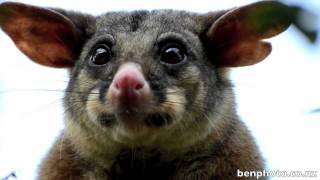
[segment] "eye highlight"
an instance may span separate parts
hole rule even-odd
[[[185,61],[187,58],[187,56],[183,48],[179,45],[175,43],[171,43],[163,47],[160,53],[160,59],[161,63],[163,63],[169,65],[175,65]]]
[[[90,60],[89,64],[95,66],[101,66],[105,65],[110,61],[111,57],[111,51],[109,47],[105,44],[98,44],[100,45],[96,45],[91,52],[90,59]]]

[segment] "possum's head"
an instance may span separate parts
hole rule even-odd
[[[278,15],[285,14],[282,3],[265,1],[253,4],[236,9],[216,13],[198,14],[166,10],[146,12],[148,11],[109,13],[97,17],[60,10],[52,10],[16,3],[4,3],[0,5],[0,26],[13,40],[19,49],[34,61],[40,64],[53,67],[65,67],[70,69],[70,79],[65,98],[65,106],[67,113],[67,129],[76,137],[96,137],[102,141],[112,141],[129,145],[171,144],[180,145],[187,141],[206,135],[214,126],[218,127],[225,114],[231,113],[228,96],[230,90],[229,83],[225,76],[224,68],[251,65],[257,63],[265,58],[271,51],[270,44],[260,40],[274,36],[285,30],[290,24],[286,18],[279,19]],[[264,19],[267,15],[271,19]]]

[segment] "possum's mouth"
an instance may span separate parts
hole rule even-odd
[[[169,125],[172,121],[172,119],[170,115],[166,113],[162,114],[152,114],[146,117],[148,118],[145,119],[145,123],[149,126],[156,127],[160,127]]]
[[[138,126],[147,126],[153,128],[158,128],[160,127],[169,125],[172,121],[172,118],[169,114],[165,113],[152,113],[145,115],[133,114],[128,111],[127,113],[123,113],[115,115],[116,120],[123,124],[127,127],[130,128]]]
[[[115,108],[113,112],[90,112],[94,113],[98,123],[103,126],[106,127],[110,127],[114,125],[115,124],[120,124],[125,127],[130,129],[134,129],[139,126],[139,127],[146,126],[152,128],[159,128],[161,127],[170,125],[174,118],[169,114],[165,112],[152,112],[151,110],[143,109],[144,110],[125,108],[127,109],[115,110]],[[89,105],[89,107],[93,107],[91,106]]]

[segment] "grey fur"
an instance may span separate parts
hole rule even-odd
[[[236,136],[244,136],[242,140],[250,142],[248,148],[252,155],[257,159],[251,162],[244,163],[247,169],[256,170],[262,169],[262,160],[250,136],[238,134],[239,129],[245,129],[242,123],[238,122],[233,103],[232,86],[229,81],[225,78],[226,74],[219,71],[215,66],[214,52],[213,45],[205,39],[206,33],[212,24],[223,12],[215,12],[204,15],[180,11],[166,10],[155,11],[113,12],[96,17],[88,26],[95,30],[86,41],[76,67],[72,69],[71,78],[65,98],[65,105],[70,113],[68,121],[77,121],[86,117],[86,106],[89,92],[98,86],[104,87],[101,92],[107,91],[112,78],[120,65],[126,62],[135,62],[141,65],[145,76],[151,85],[158,84],[163,88],[154,89],[159,104],[167,98],[166,89],[172,87],[178,87],[183,90],[185,94],[181,94],[186,98],[185,113],[181,116],[192,116],[180,124],[182,130],[185,125],[187,131],[190,124],[205,123],[207,126],[226,123],[226,127],[213,127],[212,131],[222,136],[218,141],[214,141],[198,155],[194,154],[195,147],[201,145],[206,138],[199,138],[197,143],[188,146],[185,154],[167,157],[162,153],[175,153],[160,145],[153,144],[149,146],[141,142],[141,145],[134,146],[130,145],[121,145],[121,153],[115,156],[120,159],[115,161],[111,169],[104,170],[107,174],[95,173],[94,177],[107,176],[111,179],[130,179],[134,178],[147,179],[218,179],[233,179],[237,168],[241,169],[243,165],[235,166],[230,169],[235,172],[226,172],[212,169],[212,172],[206,172],[203,158],[208,159],[212,158],[223,149],[229,138]],[[171,69],[159,64],[159,44],[168,41],[182,43],[188,55],[188,62],[176,68]],[[87,63],[91,49],[96,43],[103,41],[111,45],[113,54],[110,65],[101,69],[88,67]],[[81,122],[80,128],[89,133],[84,136],[90,136],[90,132],[100,133],[98,127],[88,127]],[[196,166],[187,171],[179,173],[179,166],[191,166]],[[79,88],[83,84],[89,83],[81,81],[90,81],[91,86],[84,89]],[[116,120],[104,128],[110,129],[117,124]],[[132,157],[122,154],[135,153],[136,160],[130,160]],[[85,71],[89,79],[78,78]],[[92,168],[100,169],[97,164],[91,163]],[[96,156],[91,154],[88,158],[90,163],[92,156]],[[131,168],[125,164],[132,164]],[[212,160],[213,166],[216,161]],[[199,95],[204,97],[198,99]],[[187,134],[193,132],[182,132]],[[230,168],[231,164],[225,166]],[[201,171],[199,175],[194,174]],[[188,122],[191,118],[193,122]],[[75,145],[75,149],[80,148]],[[142,170],[143,166],[146,171]],[[247,134],[247,130],[243,133]]]
[[[28,18],[22,18],[22,22],[35,23],[35,26],[24,26],[28,33],[16,33],[16,28],[8,21],[0,21],[0,25],[13,37],[22,38],[15,43],[37,63],[55,67],[69,67],[70,79],[64,98],[65,118],[66,127],[41,164],[38,179],[48,180],[65,179],[92,179],[123,180],[127,179],[182,180],[193,180],[236,179],[236,169],[261,171],[265,165],[257,147],[247,128],[239,119],[236,113],[232,85],[228,78],[228,68],[218,66],[216,62],[221,61],[216,44],[208,36],[208,32],[218,18],[229,11],[222,11],[199,14],[182,11],[166,10],[122,12],[110,12],[96,17],[89,15],[57,9],[52,9],[64,16],[46,10],[14,3],[1,5],[1,8],[23,9]],[[106,95],[120,66],[133,61],[139,68],[151,90],[150,100],[136,108],[116,110]],[[175,44],[183,54],[184,60],[175,64],[161,63],[161,51],[170,44]],[[90,64],[95,47],[101,43],[111,51],[111,60],[100,66]],[[49,43],[56,51],[63,50],[61,57],[50,54],[50,48],[44,48],[45,52],[39,56],[34,56],[41,46],[32,47],[33,40],[47,45],[46,38],[50,39]],[[30,9],[42,14],[48,14],[48,21],[64,27],[51,31],[50,23],[39,21]],[[133,120],[135,129],[126,128],[125,118]],[[262,57],[257,53],[248,53],[250,57]],[[17,11],[18,16],[4,14],[4,18],[20,17]],[[51,32],[54,37],[48,35],[44,32]],[[39,60],[40,56],[49,58]],[[68,32],[69,37],[61,32]],[[42,23],[49,27],[41,27]],[[26,47],[26,42],[32,45]],[[70,58],[76,55],[76,59]]]

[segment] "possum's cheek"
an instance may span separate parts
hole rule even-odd
[[[166,121],[164,122],[167,128],[168,127],[169,128],[180,122],[185,112],[186,108],[186,103],[187,101],[185,96],[185,92],[182,88],[176,87],[169,87],[171,88],[167,88],[165,98],[155,109],[156,112],[159,112],[159,114],[163,114],[167,115],[164,117]]]
[[[88,115],[90,121],[97,124],[98,126],[105,127],[109,127],[113,126],[117,123],[115,115],[113,113],[113,108],[110,103],[103,103],[103,101],[101,99],[101,94],[100,96],[101,90],[98,88],[94,88],[89,94],[86,105],[86,111]]]

